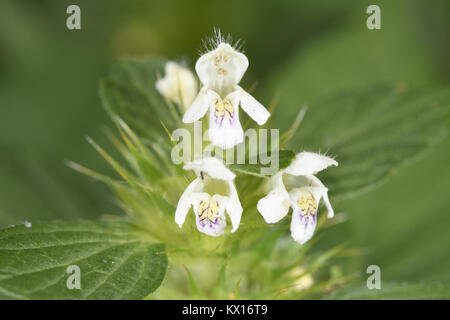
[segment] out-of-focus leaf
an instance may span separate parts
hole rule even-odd
[[[376,86],[365,90],[337,96],[323,103],[318,103],[311,106],[291,145],[298,149],[308,149],[314,151],[321,151],[335,156],[339,163],[339,167],[328,170],[321,175],[326,183],[332,196],[351,197],[371,189],[396,170],[399,166],[412,160],[429,146],[439,141],[447,132],[445,118],[450,106],[450,92],[448,88],[434,91],[408,90],[402,88],[387,86]]]
[[[436,284],[420,283],[407,283],[403,284],[382,284],[381,289],[377,289],[369,290],[366,286],[360,287],[356,287],[342,289],[329,296],[328,299],[341,300],[349,300],[353,299],[360,300],[379,300],[381,299],[386,300],[407,299],[411,300],[420,299],[450,299],[450,285],[447,283]]]
[[[83,35],[67,32],[67,28],[59,28],[60,22],[52,18],[54,12],[65,11],[66,6],[62,3],[54,3],[48,6],[7,0],[0,3],[0,44],[2,53],[0,57],[0,91],[1,109],[0,126],[3,130],[0,139],[0,225],[4,226],[26,220],[34,222],[55,219],[94,219],[104,212],[117,210],[111,204],[104,186],[95,184],[64,166],[64,159],[77,159],[103,169],[103,163],[88,157],[93,154],[82,138],[86,133],[96,136],[100,133],[99,124],[108,121],[106,113],[98,105],[97,87],[99,77],[104,73],[107,57],[111,54],[106,44],[110,43],[111,26],[112,16],[108,16],[100,24],[98,19],[91,19],[96,25],[89,28],[95,32]],[[94,13],[101,4],[87,3],[82,4],[84,10]]]
[[[360,190],[368,190],[372,187],[402,162],[408,160],[432,142],[442,128],[433,119],[439,121],[439,111],[426,106],[433,104],[433,98],[422,107],[413,103],[415,98],[425,101],[426,97],[412,91],[402,94],[379,87],[379,83],[397,83],[401,86],[417,86],[437,84],[432,65],[426,51],[419,41],[408,36],[417,26],[410,13],[404,10],[404,2],[385,2],[383,4],[383,29],[374,31],[360,26],[362,17],[358,14],[351,15],[346,24],[302,48],[271,77],[264,91],[273,96],[274,89],[279,95],[278,107],[272,118],[272,126],[283,128],[288,120],[292,123],[299,108],[307,104],[308,110],[297,135],[290,141],[289,148],[295,150],[307,149],[331,153],[340,163],[340,168],[327,170],[325,175],[332,180],[329,187],[331,195],[349,196]],[[359,5],[362,13],[369,4],[363,2]],[[362,161],[374,168],[364,171]],[[336,97],[323,104],[324,97]],[[386,133],[383,122],[392,128]],[[410,52],[405,56],[404,51]]]
[[[341,24],[333,30],[322,36],[314,38],[294,52],[291,59],[285,61],[283,66],[273,71],[262,91],[270,100],[276,93],[279,97],[277,111],[271,117],[276,127],[284,128],[286,122],[292,122],[299,108],[304,105],[309,105],[318,99],[379,83],[403,82],[412,86],[438,85],[433,62],[417,31],[420,27],[413,13],[406,8],[410,5],[407,1],[382,1],[382,28],[378,30],[370,30],[365,27],[364,12],[372,2],[364,0],[351,5],[353,11],[347,19],[345,24]],[[410,36],[413,32],[417,32],[417,37]]]
[[[89,219],[98,218],[102,213],[114,209],[110,200],[101,201],[107,195],[106,190],[100,189],[101,185],[95,184],[66,167],[61,159],[47,160],[39,157],[29,158],[24,152],[16,152],[11,148],[0,148],[1,155],[0,162],[0,208],[0,225],[4,226],[29,221],[34,222],[55,219],[59,220],[80,219]]]
[[[368,30],[364,25],[364,13],[371,1],[359,1],[351,5],[352,11],[347,10],[346,23],[337,23],[334,29],[319,36],[305,37],[291,57],[283,62],[284,66],[275,72],[260,92],[266,94],[266,100],[271,100],[275,90],[279,97],[277,111],[271,117],[273,127],[282,127],[285,122],[292,123],[299,109],[305,105],[309,106],[305,119],[300,126],[300,130],[310,122],[314,122],[315,107],[320,108],[321,104],[313,104],[319,99],[351,90],[355,91],[379,83],[401,83],[413,87],[434,86],[448,80],[446,64],[435,57],[448,57],[445,42],[440,41],[448,31],[440,27],[447,22],[438,14],[430,14],[434,11],[445,14],[446,10],[438,3],[431,6],[422,1],[412,4],[407,1],[377,1],[381,9],[382,30]],[[449,160],[449,140],[447,135],[446,144],[439,144],[427,157],[402,170],[400,174],[375,191],[339,205],[339,209],[348,213],[349,221],[339,226],[336,231],[327,232],[327,242],[349,241],[358,248],[370,248],[370,254],[352,258],[353,271],[359,272],[374,263],[382,267],[384,279],[392,281],[414,281],[420,279],[447,280],[450,262],[446,249],[441,244],[450,241],[445,229],[448,225],[448,204],[447,195],[449,176],[446,164]],[[338,152],[328,146],[316,145],[312,151],[329,151],[340,163],[340,167],[327,169],[323,176],[324,182],[328,186],[326,178],[337,175],[347,164]],[[290,148],[310,148],[311,144],[300,132],[291,143]],[[323,123],[321,127],[314,128],[317,135],[326,134],[330,123]],[[332,182],[329,189],[330,196],[334,196],[337,191]],[[365,105],[360,105],[356,117],[365,111]],[[355,177],[362,172],[355,171]]]
[[[448,213],[448,196],[450,173],[446,168],[450,160],[450,138],[448,134],[444,141],[430,151],[425,158],[405,168],[382,187],[373,192],[340,204],[341,210],[348,213],[349,218],[348,223],[339,226],[342,237],[360,248],[370,248],[366,255],[360,257],[360,265],[354,264],[354,273],[364,271],[368,265],[374,264],[379,265],[382,270],[382,279],[387,282],[414,281],[420,280],[429,281],[450,281],[450,257],[448,253],[448,247],[442,244],[450,243],[450,235],[447,231],[450,224],[450,217]]]
[[[167,258],[163,244],[152,244],[148,242],[145,234],[135,226],[127,222],[63,222],[16,226],[0,230],[0,297],[11,299],[142,299],[158,288],[164,278],[167,266]],[[67,283],[70,275],[66,269],[73,264],[80,268],[81,289],[68,289]]]
[[[102,102],[104,106],[110,114],[121,117],[138,136],[156,141],[167,136],[161,124],[161,120],[169,127],[173,126],[176,120],[168,105],[164,99],[156,89],[155,84],[159,76],[164,76],[164,68],[166,60],[162,58],[149,58],[145,60],[122,60],[117,62],[111,69],[109,73],[102,81],[100,87],[100,94]]]

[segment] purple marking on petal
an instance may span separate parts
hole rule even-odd
[[[227,112],[229,120],[230,125],[234,125],[233,124],[235,120],[234,118],[235,112],[231,113],[227,110],[224,111]]]
[[[214,120],[216,124],[218,127],[222,127],[224,119],[225,118],[229,119],[228,120],[230,125],[233,125],[235,121],[235,109],[231,102],[226,99],[222,101],[216,100],[214,110],[211,112],[214,112]],[[228,108],[225,106],[231,106],[231,110]],[[218,108],[218,104],[220,104],[220,108]]]
[[[213,221],[209,220],[208,217],[206,217],[202,219],[199,219],[199,222],[202,228],[209,227],[211,229],[216,229],[218,222],[219,218],[217,216],[216,219]]]
[[[223,123],[224,117],[225,116],[220,116],[220,117],[216,115],[215,116],[215,121],[218,127],[221,128]]]
[[[299,211],[299,213],[297,213],[299,217],[299,220],[301,224],[306,226],[308,224],[313,224],[315,225],[317,221],[317,215],[313,214],[315,215],[306,216],[302,215]]]

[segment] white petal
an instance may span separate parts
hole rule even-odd
[[[183,193],[178,202],[175,214],[175,222],[179,225],[180,229],[184,223],[187,214],[189,210],[192,203],[193,194],[197,191],[202,189],[203,185],[201,178],[197,178],[192,182],[190,183]]]
[[[235,91],[226,96],[226,98],[222,100],[219,96],[214,97],[211,102],[210,121],[210,126],[208,131],[209,135],[209,138],[214,146],[217,146],[223,149],[228,149],[233,147],[242,142],[244,138],[244,133],[239,120],[239,92]]]
[[[303,187],[292,190],[289,194],[291,198],[291,203],[293,210],[291,224],[291,234],[295,241],[301,244],[303,244],[311,238],[314,232],[317,221],[317,210],[321,195],[322,194],[320,188]]]
[[[312,183],[311,185],[317,188],[322,188],[322,196],[326,207],[328,212],[327,216],[328,218],[332,218],[334,215],[334,211],[329,200],[328,195],[328,190],[318,178],[312,175],[307,176],[307,177]]]
[[[160,79],[156,82],[156,88],[161,94],[170,100],[184,107],[190,106],[198,92],[198,86],[197,81],[193,73],[188,69],[175,62],[168,62],[165,66],[165,74],[164,78]]]
[[[206,193],[195,193],[192,201],[196,218],[196,224],[199,231],[206,234],[210,236],[219,236],[224,234],[224,229],[226,225],[226,220],[224,215],[224,211],[227,203],[228,198],[218,195],[211,196]]]
[[[238,229],[242,215],[243,209],[240,202],[235,185],[232,181],[228,181],[229,189],[229,198],[227,203],[226,210],[228,214],[230,217],[232,225],[232,231],[230,232],[234,232]]]
[[[223,163],[223,161],[213,157],[205,157],[186,164],[184,167],[185,170],[194,170],[198,176],[200,172],[204,172],[211,177],[216,179],[227,180],[227,181],[235,179],[235,174],[226,167]]]
[[[328,197],[328,193],[326,191],[323,195],[323,199],[328,212],[327,217],[329,218],[333,218],[334,216],[334,211],[332,207]]]
[[[290,202],[289,195],[283,183],[282,178],[282,174],[281,172],[276,175],[270,178],[269,182],[268,182],[270,190],[269,194],[263,198],[259,200],[257,204],[257,208],[260,213],[264,219],[268,223],[275,223],[279,221],[286,216],[289,210]]]
[[[258,123],[258,125],[262,125],[266,122],[270,115],[269,111],[265,107],[249,94],[239,86],[237,88],[240,92],[240,103],[241,107],[254,121]]]
[[[182,121],[185,123],[191,123],[196,121],[203,117],[208,109],[208,108],[210,104],[210,97],[208,93],[208,89],[204,86],[200,91],[195,99],[185,113]]]
[[[293,239],[297,242],[301,244],[305,243],[312,238],[317,222],[316,216],[312,217],[304,218],[298,213],[293,213],[291,224],[291,235]]]
[[[338,164],[335,160],[331,158],[317,153],[309,152],[299,152],[289,167],[285,169],[285,172],[292,175],[311,175],[321,171],[331,165],[337,166]]]
[[[204,85],[215,90],[220,91],[224,88],[230,88],[239,83],[248,67],[248,60],[245,55],[235,50],[233,47],[226,43],[223,42],[218,45],[216,49],[201,56],[197,61],[195,68],[201,82]]]

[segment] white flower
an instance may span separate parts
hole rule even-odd
[[[188,69],[175,62],[166,62],[165,69],[165,76],[156,82],[156,87],[160,94],[179,105],[184,109],[190,106],[198,93],[198,86],[197,81],[193,73]]]
[[[264,124],[270,115],[266,108],[238,85],[249,65],[247,57],[233,48],[230,44],[223,42],[219,35],[219,43],[215,49],[201,56],[198,60],[195,67],[198,76],[203,86],[198,95],[186,112],[183,118],[183,122],[190,123],[197,121],[205,115],[208,109],[210,109],[210,120],[209,137],[213,145],[218,146],[224,149],[229,149],[242,142],[244,135],[239,119],[239,105],[254,120],[260,125]]]
[[[225,167],[221,160],[211,157],[207,157],[185,165],[183,169],[190,170],[194,170],[198,176],[186,189],[180,198],[177,207],[175,215],[175,221],[181,228],[185,220],[187,213],[192,205],[196,218],[196,224],[199,231],[211,236],[219,236],[224,234],[224,229],[226,225],[226,221],[224,211],[228,212],[232,225],[232,233],[238,229],[242,214],[243,209],[240,203],[234,183],[235,174]]]
[[[289,206],[293,208],[291,224],[291,234],[294,240],[302,244],[309,240],[312,236],[317,222],[317,212],[319,203],[322,197],[327,208],[329,218],[333,217],[334,213],[328,198],[328,190],[315,175],[315,174],[331,165],[339,165],[334,159],[316,153],[308,152],[302,152],[297,154],[290,166],[270,178],[267,185],[269,192],[266,196],[258,201],[257,208],[267,223],[273,223],[277,222],[286,216],[289,210]]]

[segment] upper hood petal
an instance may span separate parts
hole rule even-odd
[[[290,166],[285,169],[284,171],[289,174],[294,175],[312,175],[317,173],[321,171],[331,165],[338,166],[338,162],[331,158],[317,153],[309,152],[299,152],[295,157]]]
[[[202,84],[210,88],[220,91],[224,87],[232,87],[239,83],[247,69],[249,64],[247,57],[233,48],[229,43],[222,42],[213,50],[206,53],[199,58],[196,63],[195,69]]]

